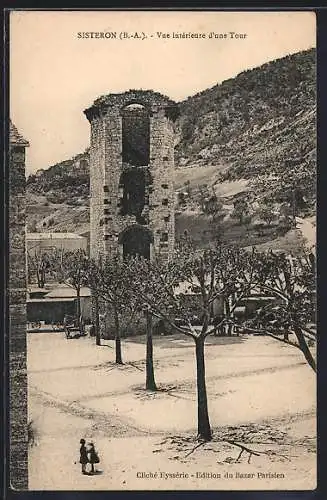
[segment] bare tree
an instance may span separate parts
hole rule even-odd
[[[88,282],[88,270],[89,264],[87,255],[85,251],[81,249],[71,251],[63,251],[59,258],[57,265],[58,270],[64,282],[76,291],[77,301],[77,316],[80,322],[81,310],[81,302],[80,295],[82,286],[87,286]]]
[[[212,326],[212,310],[214,301],[219,298],[234,295],[234,309],[238,303],[255,285],[261,281],[262,277],[256,273],[255,258],[255,252],[247,252],[239,249],[222,246],[218,246],[207,250],[196,250],[184,244],[182,248],[177,249],[174,259],[168,262],[161,262],[157,260],[149,261],[140,258],[133,261],[133,278],[132,285],[135,291],[148,307],[152,315],[164,320],[175,330],[193,339],[195,347],[198,414],[198,437],[207,441],[211,440],[212,436],[209,418],[205,374],[205,338],[216,330],[216,326]],[[188,299],[189,294],[198,295],[201,311],[201,327],[196,327],[192,325],[193,310]]]
[[[108,304],[113,313],[115,332],[115,342],[116,364],[123,364],[122,358],[121,341],[121,323],[123,318],[128,318],[132,321],[137,310],[137,300],[138,296],[133,293],[130,284],[131,275],[129,265],[118,255],[114,255],[109,257],[101,259],[97,262],[93,261],[90,263],[89,272],[93,293],[96,299],[101,298],[107,306]]]
[[[28,252],[28,273],[29,281],[33,280],[33,275],[35,275],[38,287],[40,288],[44,288],[46,281],[46,277],[48,272],[50,272],[53,268],[54,262],[50,254],[39,250],[35,250],[34,252]]]
[[[309,326],[315,323],[315,279],[316,267],[314,254],[304,251],[301,255],[294,257],[284,254],[278,254],[271,252],[258,254],[257,264],[259,272],[264,272],[266,276],[265,282],[261,284],[261,289],[268,292],[279,300],[279,304],[271,304],[259,310],[255,318],[250,322],[254,327],[262,329],[265,333],[271,337],[300,349],[310,367],[316,372],[316,363],[308,344],[316,341],[316,330]],[[296,343],[289,339],[289,334],[294,334],[296,338]],[[284,330],[283,338],[278,334]]]

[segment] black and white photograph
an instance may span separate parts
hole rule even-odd
[[[18,491],[251,490],[314,490],[316,486],[316,337],[316,15],[311,11],[13,10],[9,12],[8,229],[9,373],[10,487]]]

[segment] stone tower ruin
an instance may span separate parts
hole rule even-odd
[[[153,91],[131,90],[120,94],[111,94],[99,98],[84,112],[91,125],[90,162],[90,256],[94,258],[119,251],[122,256],[138,254],[150,259],[154,255],[168,259],[172,254],[174,246],[174,136],[173,123],[178,115],[177,105],[167,97]]]

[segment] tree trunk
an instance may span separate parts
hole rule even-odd
[[[40,283],[40,278],[38,270],[36,270],[36,274],[37,282],[38,287],[41,288]]]
[[[146,310],[146,331],[147,335],[146,356],[146,390],[157,391],[157,387],[155,382],[153,362],[153,353],[152,330],[152,317],[150,312]]]
[[[81,308],[80,297],[80,290],[79,286],[76,290],[77,294],[77,305],[76,312],[78,320],[78,325],[81,326],[80,323]]]
[[[115,329],[115,348],[116,364],[123,364],[122,357],[121,346],[120,329],[119,318],[118,313],[115,307],[114,308]]]
[[[38,287],[40,288],[44,288],[45,284],[45,281],[44,276],[42,270],[37,270],[37,277]]]
[[[226,300],[225,298],[225,315],[227,319],[227,336],[231,336],[232,334],[232,326],[230,322],[231,311],[230,308],[229,299],[228,296]]]
[[[101,345],[101,340],[99,318],[99,306],[98,297],[94,296],[93,298],[94,302],[94,306],[95,322],[95,329],[96,341],[96,345],[99,346]]]
[[[300,348],[307,362],[312,369],[316,372],[316,363],[307,344],[306,340],[301,330],[298,326],[294,326],[294,331],[298,340]]]
[[[46,274],[44,270],[42,268],[41,275],[41,288],[44,288],[46,279]]]
[[[207,397],[205,375],[204,345],[205,340],[202,336],[195,339],[196,351],[197,377],[197,388],[198,410],[198,437],[206,441],[210,441],[212,439],[212,435],[210,426],[208,410]]]

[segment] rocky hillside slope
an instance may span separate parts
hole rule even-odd
[[[315,196],[315,165],[316,87],[315,50],[311,49],[267,63],[260,67],[243,72],[237,76],[187,99],[180,103],[181,116],[176,124],[175,160],[176,164],[176,189],[181,190],[191,185],[189,202],[196,207],[198,196],[197,186],[205,184],[227,203],[231,203],[234,196],[245,189],[260,203],[283,202],[290,204],[299,216],[313,213]],[[27,192],[30,198],[29,222],[40,229],[44,220],[43,211],[50,220],[52,204],[55,214],[52,230],[64,230],[66,216],[60,219],[60,206],[66,213],[70,206],[75,211],[74,220],[75,228],[80,213],[84,231],[87,217],[89,186],[88,150],[73,158],[40,171],[28,178]],[[47,199],[42,204],[43,210],[36,210],[35,201],[40,196]]]
[[[180,104],[181,114],[179,125],[179,141],[176,147],[176,161],[177,165],[202,167],[216,165],[221,174],[215,182],[223,180],[248,179],[254,182],[263,194],[279,199],[285,191],[293,186],[302,188],[302,193],[309,201],[315,197],[315,167],[316,147],[315,140],[316,112],[316,85],[315,50],[312,49],[270,62],[258,68],[241,73],[237,77],[191,97]]]

